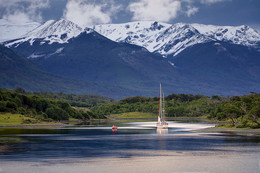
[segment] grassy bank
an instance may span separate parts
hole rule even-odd
[[[110,119],[142,119],[149,118],[149,119],[153,118],[157,118],[157,115],[152,113],[136,112],[128,112],[124,113],[116,114],[112,114],[108,116],[106,116]]]
[[[113,114],[106,116],[110,119],[157,119],[157,117],[158,115],[154,113],[136,112],[125,112],[127,113]],[[190,121],[195,122],[193,121],[204,122],[212,122],[212,120],[210,120],[206,117],[204,116],[200,116],[202,117],[166,117],[166,120],[171,121]]]
[[[5,126],[22,125],[49,125],[62,124],[56,121],[46,121],[34,118],[35,117],[30,117],[20,114],[2,113],[0,113],[0,126]]]

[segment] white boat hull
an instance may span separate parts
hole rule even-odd
[[[157,129],[168,129],[168,123],[157,123]]]

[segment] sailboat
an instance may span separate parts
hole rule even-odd
[[[158,112],[158,116],[157,129],[168,129],[168,124],[165,120],[165,106],[164,93],[162,94],[161,88],[162,88],[160,83],[160,88],[159,101]]]

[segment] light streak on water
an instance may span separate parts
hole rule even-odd
[[[186,132],[190,131],[203,129],[208,128],[215,127],[215,124],[194,123],[183,123],[172,121],[168,121],[168,129],[171,131],[180,132],[178,131]],[[134,122],[122,123],[117,125],[119,131],[120,130],[151,130],[156,129],[156,124],[157,122],[153,121],[155,122]],[[63,129],[77,129],[102,130],[111,130],[112,128],[112,126],[107,126],[103,125],[105,126],[85,126],[67,127]]]
[[[211,124],[195,123],[181,123],[173,121],[168,121],[168,129],[175,131],[190,131],[203,129],[208,128],[215,127],[215,124]],[[156,123],[158,122],[132,122],[128,123],[125,123],[131,126],[129,127],[144,128],[156,128]]]

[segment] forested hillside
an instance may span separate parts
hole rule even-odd
[[[35,95],[40,96],[46,98],[58,100],[63,101],[67,101],[71,106],[82,107],[93,108],[91,107],[97,106],[101,104],[110,103],[114,102],[114,100],[109,98],[97,95],[93,95],[89,94],[85,95],[67,94],[61,92],[57,93],[43,91],[41,92],[27,92],[20,88],[19,88],[15,90],[21,92],[27,95]]]
[[[15,91],[11,91],[4,89],[0,89],[0,112],[16,113],[29,117],[33,117],[39,120],[47,121],[58,120],[69,120],[69,118],[83,119],[99,118],[103,118],[103,116],[99,117],[94,114],[90,111],[81,111],[83,110],[78,111],[71,106],[67,101],[63,100],[58,100],[47,98],[42,97],[44,96],[38,95],[27,95],[24,93],[20,93],[24,90],[19,89]]]

